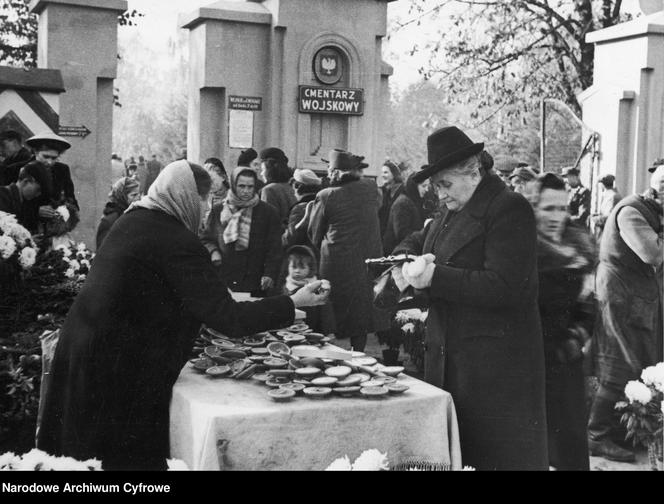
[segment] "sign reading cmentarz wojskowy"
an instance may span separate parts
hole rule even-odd
[[[299,85],[299,112],[304,113],[322,113],[352,115],[362,115],[364,103],[363,96],[363,89],[351,88],[332,88],[315,86]]]

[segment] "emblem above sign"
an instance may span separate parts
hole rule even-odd
[[[327,85],[331,85],[340,81],[343,76],[343,57],[341,52],[337,49],[333,47],[326,47],[319,50],[314,57],[313,66],[316,79],[320,82]]]

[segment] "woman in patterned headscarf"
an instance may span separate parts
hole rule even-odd
[[[133,178],[127,177],[123,177],[114,183],[109,194],[109,199],[103,211],[103,216],[97,229],[96,244],[98,250],[105,237],[115,222],[127,209],[132,203],[140,198],[139,182]]]
[[[294,307],[324,304],[326,295],[314,294],[322,282],[309,284],[291,296],[278,296],[255,302],[235,303],[196,235],[211,185],[210,175],[199,166],[180,160],[169,165],[162,171],[143,198],[132,205],[110,230],[60,331],[50,376],[51,381],[42,397],[43,415],[37,438],[37,447],[53,455],[74,457],[80,460],[99,458],[104,469],[140,470],[145,469],[166,469],[166,460],[169,456],[169,406],[172,388],[192,348],[193,342],[202,323],[229,336],[241,336],[291,324],[294,318]]]
[[[203,243],[210,253],[213,264],[218,267],[222,277],[233,291],[252,293],[257,296],[261,296],[274,288],[282,258],[281,241],[282,228],[277,210],[269,204],[261,201],[256,191],[257,176],[254,171],[246,167],[237,167],[233,172],[231,178],[231,187],[223,204],[213,208],[209,215],[201,238]]]

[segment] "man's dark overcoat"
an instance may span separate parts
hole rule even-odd
[[[388,328],[387,314],[374,308],[373,303],[372,283],[364,259],[382,257],[382,245],[379,232],[378,209],[378,191],[374,181],[363,178],[358,180],[350,180],[344,183],[324,189],[317,194],[309,223],[308,233],[314,246],[320,250],[320,277],[329,280],[332,286],[330,297],[334,312],[338,333],[345,337],[350,337]]]
[[[545,416],[543,340],[537,303],[538,288],[536,228],[533,210],[525,198],[508,190],[496,175],[485,175],[467,204],[458,212],[445,211],[422,231],[414,232],[396,248],[395,253],[435,254],[437,267],[429,290],[430,304],[425,341],[425,380],[451,393],[458,413],[463,462],[480,470],[548,470],[547,435]]]
[[[169,404],[173,385],[186,361],[201,323],[229,335],[246,335],[272,328],[284,327],[292,323],[294,313],[292,300],[284,295],[255,302],[235,303],[211,262],[209,255],[196,236],[175,218],[159,211],[137,209],[121,216],[110,231],[94,260],[91,270],[63,325],[55,354],[52,371],[52,382],[46,395],[37,446],[51,454],[71,456],[83,460],[93,457],[100,458],[108,469],[158,469],[169,456]]]

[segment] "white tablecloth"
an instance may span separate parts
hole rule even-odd
[[[191,470],[322,470],[336,459],[347,454],[352,461],[365,450],[374,448],[387,453],[391,467],[414,459],[446,465],[455,470],[461,469],[461,456],[456,415],[451,394],[410,377],[400,377],[399,382],[411,387],[405,394],[377,399],[331,397],[317,400],[297,395],[291,402],[276,403],[267,394],[268,388],[252,379],[245,381],[221,378],[211,378],[194,370],[187,363],[173,389],[170,432],[171,456],[185,461]],[[225,447],[225,456],[220,456],[219,443]]]

